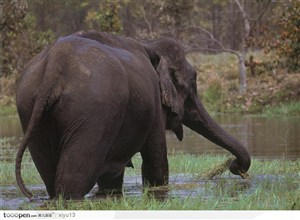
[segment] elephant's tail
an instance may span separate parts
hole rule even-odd
[[[43,113],[44,108],[45,107],[40,105],[42,104],[35,104],[32,113],[29,123],[26,130],[23,138],[17,152],[16,159],[15,169],[16,179],[18,185],[21,191],[26,197],[30,198],[34,197],[33,196],[28,190],[25,186],[24,182],[21,175],[21,168],[22,158],[27,146],[28,145],[35,127],[37,126]]]
[[[30,118],[29,122],[24,133],[24,136],[18,149],[16,157],[15,166],[15,170],[16,180],[19,187],[21,191],[26,197],[31,198],[34,196],[30,193],[26,187],[22,178],[21,171],[22,158],[27,147],[31,140],[33,136],[36,132],[35,131],[40,122],[44,112],[52,108],[54,104],[58,101],[59,97],[61,96],[62,88],[59,83],[60,77],[62,73],[63,68],[57,64],[61,63],[57,61],[54,50],[54,55],[51,55],[51,51],[55,42],[50,47],[46,48],[46,50],[39,56],[35,62],[38,62],[42,69],[37,68],[36,71],[43,71],[43,73],[39,72],[34,75],[42,74],[43,80],[39,85],[37,89],[32,112]],[[36,67],[32,67],[33,69]]]
[[[55,103],[60,95],[61,89],[57,86],[55,86],[55,80],[51,80],[46,76],[41,84],[40,84],[37,97],[35,98],[35,102],[30,119],[23,138],[17,152],[16,158],[15,169],[16,180],[19,187],[22,193],[28,198],[32,198],[33,196],[28,190],[25,186],[21,173],[21,168],[22,158],[28,144],[29,144],[33,134],[40,121],[45,110],[50,109]]]

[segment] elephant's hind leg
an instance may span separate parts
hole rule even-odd
[[[29,149],[34,162],[40,175],[44,182],[46,186],[47,191],[51,199],[55,197],[55,177],[56,171],[55,164],[52,157],[50,148],[47,148],[47,144],[43,141],[40,139],[35,137],[30,144]]]
[[[89,162],[88,159],[83,160],[82,158],[80,159],[73,155],[69,153],[64,155],[60,159],[59,165],[57,170],[55,182],[55,187],[56,197],[62,195],[66,199],[81,199],[92,189],[96,182],[97,177],[95,174],[95,164]],[[80,152],[77,154],[80,155]]]
[[[60,194],[67,199],[78,199],[82,198],[93,188],[96,183],[98,177],[101,173],[103,169],[103,164],[105,153],[101,147],[97,147],[99,142],[95,141],[87,141],[90,140],[98,140],[92,136],[97,134],[92,134],[87,130],[85,134],[81,131],[80,132],[81,136],[76,134],[74,134],[75,139],[64,149],[60,157],[59,161],[55,180],[55,184],[56,196]]]
[[[100,176],[97,181],[99,188],[98,194],[104,194],[108,195],[113,194],[117,194],[122,193],[122,189],[124,173],[125,169],[118,174],[112,173],[105,173]]]

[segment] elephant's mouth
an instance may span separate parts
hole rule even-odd
[[[166,111],[167,116],[166,123],[166,129],[168,130],[172,130],[175,134],[179,141],[182,141],[183,139],[183,131],[182,120],[178,114],[175,114],[167,110]]]

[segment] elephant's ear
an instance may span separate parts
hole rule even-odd
[[[162,56],[156,69],[159,76],[160,82],[161,97],[162,103],[165,107],[169,108],[173,114],[177,115],[179,114],[178,103],[177,105],[178,99],[177,92],[175,87],[172,81],[169,70],[167,62]]]
[[[168,116],[170,119],[170,126],[180,141],[183,139],[183,129],[181,121],[179,121],[179,107],[177,91],[175,87],[171,78],[167,61],[162,57],[160,57],[160,59],[156,69],[157,72],[160,80],[160,86],[162,105],[166,107],[168,110]]]

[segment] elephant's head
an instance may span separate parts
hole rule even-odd
[[[230,165],[230,170],[233,174],[240,175],[249,169],[251,161],[250,156],[246,148],[239,142],[220,127],[209,115],[200,101],[197,94],[197,89],[196,78],[197,74],[194,68],[187,62],[183,48],[175,40],[169,39],[162,39],[157,41],[143,42],[152,63],[158,74],[160,79],[161,96],[162,104],[166,113],[166,128],[173,131],[179,140],[182,140],[183,136],[183,130],[182,125],[185,125],[214,143],[226,149],[236,156],[236,160],[232,161]]]

